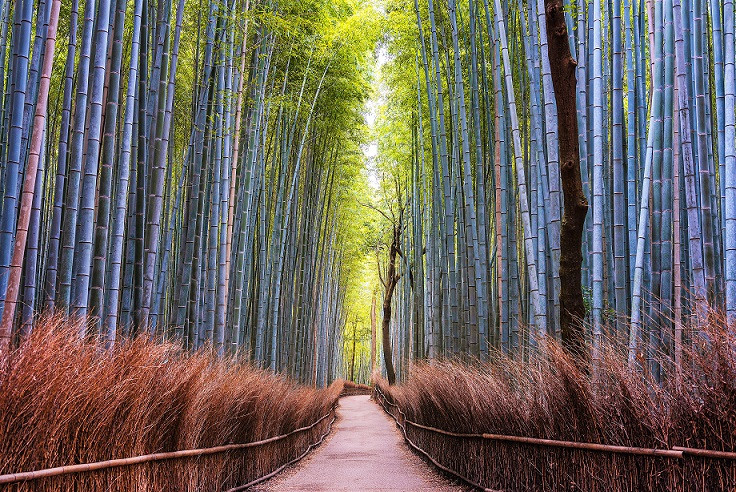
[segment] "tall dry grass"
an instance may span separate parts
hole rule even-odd
[[[342,391],[341,396],[370,395],[372,394],[373,390],[371,386],[354,382],[346,379],[343,383],[343,387]]]
[[[341,391],[341,383],[324,390],[306,388],[262,370],[226,360],[217,360],[205,352],[187,354],[173,344],[157,343],[140,338],[106,350],[93,342],[80,340],[74,323],[51,319],[41,323],[29,340],[0,360],[0,474],[19,472],[161,452],[257,441],[309,425],[330,411]],[[88,473],[44,479],[8,486],[6,490],[216,491],[243,484],[266,474],[299,455],[327,429],[330,419],[326,419],[314,428],[281,441],[258,447],[201,457],[169,460]]]
[[[656,384],[641,373],[627,368],[625,348],[609,341],[602,350],[601,359],[593,371],[567,354],[555,342],[547,342],[532,362],[521,362],[497,355],[491,363],[472,364],[450,361],[418,364],[405,385],[390,388],[383,380],[378,385],[404,412],[407,419],[425,425],[460,433],[485,433],[652,448],[689,447],[734,452],[736,447],[736,337],[719,322],[706,329],[683,356],[682,372],[679,379],[669,356],[659,355],[660,362],[671,371],[663,385]],[[408,437],[444,465],[488,488],[506,490],[642,491],[646,490],[705,491],[736,490],[736,461],[688,457],[677,459],[605,453],[482,439],[461,439],[440,435],[408,425]]]

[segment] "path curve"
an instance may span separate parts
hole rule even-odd
[[[394,423],[368,395],[342,397],[337,411],[338,419],[329,440],[293,469],[253,489],[260,492],[273,491],[419,491],[450,492],[468,490],[448,481],[416,455],[410,452]]]

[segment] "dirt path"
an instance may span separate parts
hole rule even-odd
[[[467,490],[451,483],[439,475],[426,463],[409,451],[394,423],[375,402],[371,401],[368,396],[349,396],[342,398],[337,411],[339,418],[328,441],[293,469],[253,489],[260,491],[424,491],[445,492]]]

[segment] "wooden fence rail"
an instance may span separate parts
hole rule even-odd
[[[256,447],[286,439],[290,436],[310,430],[335,413],[335,405],[329,412],[310,425],[298,428],[288,433],[253,442],[230,444],[207,448],[192,449],[155,453],[126,458],[114,459],[89,463],[56,467],[33,471],[15,473],[0,475],[0,485],[71,474],[89,472],[118,467],[129,466],[143,463],[190,457],[197,457]],[[310,446],[307,452],[324,439],[323,435],[318,443]],[[255,483],[266,479],[262,477],[251,483]],[[306,455],[304,452],[297,460]],[[267,478],[273,474],[269,474]]]
[[[493,489],[486,488],[474,480],[465,476],[460,472],[439,463],[437,459],[411,439],[407,427],[413,427],[431,433],[456,439],[469,441],[503,442],[523,444],[535,447],[547,447],[595,452],[616,455],[644,456],[669,460],[683,460],[687,458],[694,458],[710,460],[717,460],[736,461],[736,452],[731,452],[676,446],[669,448],[649,448],[614,445],[574,441],[570,441],[484,433],[458,433],[421,424],[406,418],[405,414],[397,404],[389,400],[379,386],[375,385],[375,393],[384,409],[396,422],[408,444],[444,471],[477,488],[488,491]]]
[[[452,469],[445,466],[440,463],[426,451],[413,442],[408,436],[405,425],[399,420],[407,421],[403,412],[395,403],[388,401],[377,383],[374,387],[377,395],[381,397],[381,405],[386,412],[394,419],[397,425],[401,430],[406,441],[410,446],[428,459],[438,468],[451,475],[476,488],[489,492],[494,492],[486,488],[469,478]],[[395,415],[388,409],[386,408],[386,404],[397,409],[401,419]],[[461,435],[456,434],[446,431],[442,431],[442,433],[456,436],[457,437]],[[478,438],[478,435],[468,437]]]
[[[615,453],[674,458],[682,458],[686,455],[718,459],[736,460],[736,452],[729,452],[678,446],[674,446],[670,449],[656,448],[646,448],[573,441],[569,441],[485,433],[478,434],[468,433],[457,433],[421,424],[405,418],[403,411],[393,402],[388,401],[378,386],[376,386],[376,391],[391,407],[396,407],[403,418],[405,424],[432,432],[459,438],[471,438],[515,442],[544,446],[558,447]]]

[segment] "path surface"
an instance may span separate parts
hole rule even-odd
[[[424,491],[449,492],[467,490],[451,483],[439,475],[426,463],[409,451],[393,421],[369,396],[349,396],[341,398],[337,413],[339,418],[334,427],[329,440],[294,468],[254,489],[261,492],[270,491]]]

